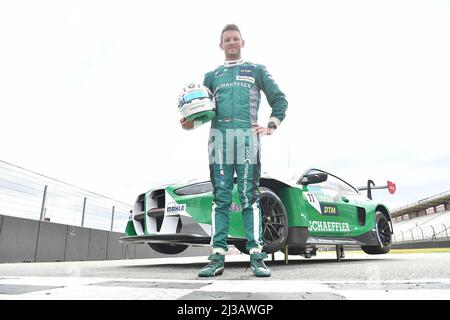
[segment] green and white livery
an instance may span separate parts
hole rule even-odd
[[[288,250],[289,254],[297,254],[310,257],[320,245],[359,245],[367,254],[383,254],[390,251],[393,229],[389,210],[386,206],[370,199],[345,181],[327,172],[316,169],[308,169],[302,174],[293,174],[287,178],[262,175],[260,183],[260,197],[259,202],[262,212],[262,236],[264,243],[263,252],[272,253],[281,250]],[[211,236],[213,188],[210,181],[171,185],[150,190],[138,196],[126,227],[125,234],[120,240],[126,243],[148,243],[155,251],[168,254],[180,253],[189,246],[210,246]],[[228,243],[236,246],[241,251],[248,254],[241,205],[236,184],[232,194],[233,201],[229,209],[230,221]]]

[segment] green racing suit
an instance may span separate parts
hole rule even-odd
[[[222,65],[205,75],[203,84],[211,90],[216,100],[216,116],[212,119],[209,143],[209,154],[210,176],[213,187],[212,228],[211,246],[215,249],[228,251],[227,241],[229,230],[229,216],[232,203],[232,192],[235,172],[247,240],[246,248],[249,252],[253,247],[261,250],[264,244],[262,240],[262,233],[261,210],[259,204],[260,158],[260,142],[259,137],[251,131],[253,125],[257,125],[259,104],[261,100],[260,91],[263,91],[272,110],[269,122],[273,126],[277,127],[285,117],[285,113],[288,105],[284,94],[263,65],[239,61],[227,61]]]

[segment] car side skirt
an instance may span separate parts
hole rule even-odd
[[[375,232],[371,231],[358,236],[341,238],[337,237],[317,236],[311,236],[307,227],[290,227],[287,240],[287,245],[363,245],[367,246],[374,245],[379,245]],[[119,238],[120,242],[125,243],[167,243],[200,246],[210,246],[211,237],[207,236],[203,236],[195,234],[179,233],[181,234],[158,234],[152,235],[126,236]],[[232,245],[238,242],[246,242],[245,238],[228,237],[228,242]]]
[[[307,245],[311,244],[318,245],[379,245],[377,237],[375,231],[370,231],[357,236],[349,237],[338,237],[316,236],[311,236],[308,227],[289,227],[287,242],[288,245]]]

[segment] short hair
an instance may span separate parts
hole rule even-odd
[[[222,38],[224,33],[228,31],[238,31],[242,38],[242,35],[240,31],[238,26],[235,24],[227,24],[222,30],[220,40],[222,44]]]

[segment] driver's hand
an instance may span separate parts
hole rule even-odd
[[[252,127],[252,131],[254,134],[261,135],[271,135],[274,131],[276,129],[271,128],[263,127],[257,124],[254,124]]]
[[[181,120],[180,118],[180,123],[183,129],[186,130],[190,130],[194,128],[194,122],[192,121],[190,121],[184,118],[182,118]]]

